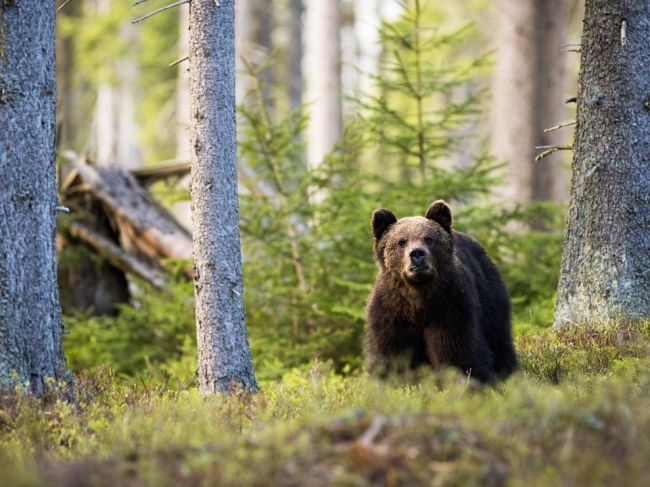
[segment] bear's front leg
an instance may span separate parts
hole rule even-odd
[[[431,365],[435,368],[445,365],[453,366],[459,369],[465,374],[482,382],[489,382],[492,378],[490,362],[491,358],[489,350],[485,344],[478,340],[470,330],[453,330],[432,326],[424,327],[423,334],[427,357]]]

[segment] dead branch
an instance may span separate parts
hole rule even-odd
[[[570,97],[566,99],[565,100],[565,104],[573,103],[577,103],[577,97],[575,96],[571,97]]]
[[[56,13],[58,14],[71,0],[67,0],[57,8]]]
[[[176,177],[180,177],[189,174],[191,168],[190,161],[182,159],[172,159],[174,160],[164,161],[155,165],[131,170],[130,173],[138,179],[138,181],[145,185],[149,185],[159,180]]]
[[[188,55],[169,64],[168,67],[171,67],[169,68],[176,66],[181,63],[185,61],[189,60],[189,55]]]
[[[555,126],[544,129],[544,133],[546,133],[563,128],[570,126],[572,126],[576,124],[575,120],[571,121],[569,121],[561,123]]]
[[[581,51],[581,44],[564,44],[560,46],[561,53],[562,52],[575,52],[580,53]]]
[[[535,150],[547,149],[535,157],[534,161],[537,162],[545,158],[558,151],[567,150],[573,150],[572,146],[550,146],[546,145],[544,146],[535,146]]]
[[[72,237],[81,241],[92,247],[101,255],[108,260],[111,264],[125,272],[141,278],[150,283],[158,289],[162,289],[165,284],[165,280],[159,271],[140,260],[134,256],[127,253],[114,243],[104,236],[81,223],[76,221],[69,224],[68,231]]]
[[[357,441],[358,444],[365,448],[367,448],[371,446],[377,436],[382,430],[385,426],[387,422],[387,418],[383,416],[378,416],[373,419],[370,425],[365,432],[361,435]]]
[[[183,0],[167,5],[151,12],[133,20],[131,24],[135,24],[145,20],[157,14],[162,12],[182,5],[190,2],[192,0]]]

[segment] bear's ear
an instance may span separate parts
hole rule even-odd
[[[382,208],[375,210],[372,215],[372,227],[374,236],[376,240],[379,240],[389,226],[397,221],[395,215],[389,210]]]
[[[434,221],[441,225],[445,230],[451,233],[452,220],[451,209],[445,201],[441,200],[439,200],[432,202],[426,213],[426,218]]]

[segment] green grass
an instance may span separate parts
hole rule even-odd
[[[408,380],[380,382],[366,376],[341,377],[332,373],[325,364],[315,364],[310,372],[288,374],[280,381],[263,384],[260,394],[202,399],[192,387],[171,390],[161,382],[118,379],[105,369],[78,376],[79,407],[51,398],[42,403],[25,396],[6,398],[0,406],[0,485],[70,486],[331,485],[644,485],[650,477],[650,364],[647,327],[634,332],[613,329],[523,335],[516,340],[523,370],[504,384],[480,389],[452,372],[426,373]]]

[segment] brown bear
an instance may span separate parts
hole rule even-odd
[[[367,321],[365,346],[368,370],[391,371],[399,364],[414,369],[426,364],[436,368],[445,365],[456,367],[471,377],[483,382],[506,377],[517,368],[517,360],[512,341],[510,300],[507,289],[496,267],[480,244],[467,235],[452,229],[452,217],[450,207],[441,199],[430,204],[425,217],[415,216],[398,219],[387,209],[376,209],[372,216],[375,256],[379,268],[375,284],[367,303]]]

